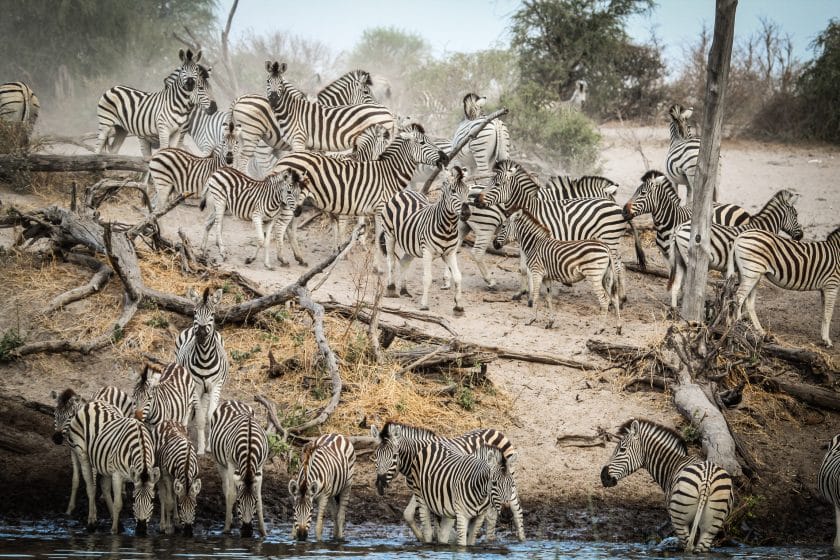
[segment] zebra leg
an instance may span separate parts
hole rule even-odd
[[[257,247],[254,254],[251,258],[246,257],[245,262],[247,264],[251,264],[257,257],[259,255],[260,249],[264,248],[267,250],[266,244],[267,242],[267,238],[263,230],[263,224],[262,217],[260,212],[255,212],[251,217],[257,239]],[[266,254],[265,261],[266,266],[268,269],[268,257]]]
[[[462,288],[461,290],[462,279],[462,275],[459,269],[457,261],[457,251],[453,251],[443,258],[447,265],[447,269],[451,271],[452,278],[455,286],[455,294],[454,296],[455,304],[453,309],[455,313],[463,313],[464,309],[461,304]]]
[[[840,550],[840,507],[835,506],[835,538],[833,544],[833,548],[836,550]]]
[[[95,530],[97,518],[96,499],[96,474],[93,470],[89,460],[86,456],[80,458],[80,465],[82,474],[85,482],[89,508],[88,514],[87,529],[90,533]],[[86,453],[86,451],[81,453]]]
[[[152,208],[156,210],[163,207],[167,202],[170,194],[173,188],[172,184],[167,181],[164,185],[158,185],[155,180],[155,198],[152,202]]]
[[[216,200],[214,207],[215,213],[215,225],[217,246],[222,260],[226,260],[226,255],[223,241],[222,240],[222,223],[226,204],[225,201]]]
[[[535,323],[538,319],[538,302],[540,294],[540,290],[542,285],[542,274],[533,271],[529,273],[528,280],[529,295],[528,306],[534,308],[534,318],[529,324]]]
[[[618,296],[621,306],[627,303],[626,290],[626,272],[625,267],[617,250],[613,254],[613,258],[615,261],[618,272],[616,279]]]
[[[512,300],[519,301],[523,295],[528,294],[532,288],[530,286],[529,280],[530,272],[527,266],[526,256],[521,251],[520,256],[520,265],[519,269],[520,275],[520,290],[512,296]],[[530,302],[530,295],[529,300]]]
[[[288,267],[289,263],[283,258],[285,239],[287,231],[289,231],[290,241],[292,228],[287,227],[290,225],[294,226],[295,217],[290,221],[283,219],[276,219],[276,226],[274,231],[275,235],[276,250],[277,254],[277,259],[281,267]],[[295,258],[298,259],[298,254],[295,252]]]
[[[344,490],[340,494],[337,501],[337,510],[335,518],[333,535],[335,539],[343,539],[346,511],[349,500],[351,487],[350,480]]]
[[[428,310],[429,308],[428,302],[429,292],[432,282],[433,277],[432,270],[434,255],[430,249],[426,248],[423,252],[423,290],[421,298],[420,310]],[[402,278],[404,283],[405,275],[403,273]],[[404,284],[401,289],[401,294],[404,289]]]
[[[71,515],[75,508],[76,504],[77,493],[79,485],[79,479],[80,461],[73,449],[71,448],[70,453],[72,469],[72,476],[70,500],[66,511],[66,515]]]
[[[223,492],[225,499],[225,522],[223,532],[225,534],[229,534],[231,530],[233,505],[235,500],[235,492],[233,480],[233,468],[220,465],[219,464],[218,469],[223,485]]]
[[[205,223],[205,231],[203,235],[202,239],[201,248],[202,254],[206,259],[207,249],[207,243],[210,231],[213,227],[215,223],[216,217],[215,212],[211,211],[209,213]]]
[[[161,468],[161,476],[158,485],[158,495],[160,507],[160,516],[159,531],[168,535],[174,532],[171,527],[171,520],[169,520],[170,508],[170,489],[171,481],[165,469]]]
[[[442,517],[438,526],[437,538],[439,544],[448,544],[449,539],[452,528],[455,522],[455,519],[447,517]]]
[[[830,338],[830,327],[835,303],[840,286],[836,285],[821,290],[821,296],[823,307],[823,316],[821,332],[821,337],[823,342],[828,348],[832,348],[832,342]]]
[[[257,511],[258,528],[261,536],[264,537],[267,535],[267,532],[264,519],[264,513],[262,495],[261,489],[262,483],[262,477],[256,482],[256,495],[257,501],[256,505]]]
[[[457,544],[462,547],[467,546],[467,535],[469,523],[469,518],[464,513],[456,512],[456,517],[455,521],[457,536]],[[442,519],[441,525],[443,525],[443,521]]]
[[[487,289],[493,289],[496,287],[496,283],[495,279],[490,278],[484,259],[484,255],[486,251],[486,247],[479,247],[477,239],[476,243],[470,252],[471,256],[479,270],[481,276],[487,285]]]
[[[288,237],[289,243],[292,249],[293,255],[298,264],[306,267],[308,264],[301,255],[302,254],[297,239],[297,229],[296,220],[294,217],[286,230]]]
[[[589,279],[595,294],[598,300],[601,312],[606,315],[609,311],[610,297],[606,287],[604,284],[604,274],[594,274],[589,276]]]
[[[275,223],[276,219],[272,219],[268,224],[266,228],[264,240],[264,265],[266,269],[270,270],[274,270],[274,267],[271,266],[269,257],[270,255],[270,248],[273,228]]]
[[[316,541],[320,542],[322,540],[323,530],[323,521],[327,509],[329,500],[325,491],[318,498],[318,511],[316,519],[316,524],[315,531]]]
[[[197,455],[201,456],[205,454],[206,442],[207,426],[209,415],[207,414],[209,406],[210,397],[209,393],[203,393],[200,387],[196,391],[198,401],[195,411],[195,422],[197,438]]]
[[[406,273],[410,265],[414,258],[412,255],[406,254],[399,261],[400,272],[399,277],[400,275],[399,282],[400,288],[399,292],[400,296],[404,296],[411,297],[410,293],[406,287]]]
[[[757,283],[748,294],[746,300],[746,307],[751,320],[756,330],[760,334],[764,336],[765,332],[758,319],[755,308],[755,301],[757,294]]]
[[[221,385],[214,385],[212,388],[207,397],[207,410],[205,423],[203,424],[205,432],[209,434],[210,424],[218,404],[222,387]]]
[[[521,506],[515,484],[512,489],[510,504],[511,511],[513,515],[513,522],[517,535],[517,539],[521,542],[525,542],[525,533],[524,528],[523,515]]]
[[[98,126],[98,133],[97,142],[95,150],[95,154],[102,154],[108,147],[109,149],[108,142],[109,138],[115,135],[116,131],[115,127],[113,123],[104,124],[100,122]]]
[[[404,519],[420,541],[428,544],[432,542],[433,536],[431,513],[423,500],[415,495],[412,498],[403,514]],[[422,526],[422,534],[414,521],[414,517],[415,505],[419,512],[420,519]],[[438,535],[440,535],[440,526],[438,530]]]
[[[395,237],[386,232],[382,234],[384,237],[386,268],[386,292],[385,297],[391,298],[395,298],[399,297],[396,288],[394,280],[393,270],[395,266],[396,255],[395,248],[396,241]],[[377,237],[376,242],[380,239]]]
[[[102,476],[102,496],[106,504],[109,513],[113,518],[114,510],[113,497],[112,480],[107,476]]]
[[[119,518],[122,507],[123,495],[122,497],[123,485],[123,477],[118,473],[114,473],[110,482],[113,492],[113,502],[111,532],[114,535],[119,534]],[[105,479],[103,479],[104,484]]]
[[[686,271],[685,267],[685,263],[677,247],[673,247],[672,250],[676,251],[674,257],[675,261],[671,272],[672,276],[670,283],[671,309],[672,317],[674,318],[678,317],[678,301],[684,280],[684,276]]]
[[[553,302],[554,296],[553,289],[554,283],[549,280],[546,283],[546,301],[548,309],[549,319],[545,327],[547,329],[553,328],[555,321],[553,306]]]
[[[491,505],[485,513],[482,513],[475,517],[470,519],[467,528],[467,546],[473,546],[476,542],[478,532],[487,519],[487,525],[490,526],[489,516],[491,511],[495,514],[496,513],[493,507]],[[487,542],[495,541],[495,531],[491,534],[488,530],[486,538]],[[492,523],[493,531],[495,530],[495,515]]]

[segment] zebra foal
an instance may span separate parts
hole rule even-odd
[[[774,284],[784,289],[803,291],[821,290],[823,313],[821,328],[821,340],[827,347],[831,347],[830,330],[831,320],[840,285],[840,227],[828,234],[826,241],[805,242],[785,239],[766,231],[748,231],[739,235],[734,242],[732,259],[739,272],[740,284],[736,294],[737,318],[741,316],[745,305],[754,326],[759,333],[764,333],[755,311],[755,300],[760,279],[765,276]]]
[[[226,506],[224,532],[229,534],[231,527],[234,502],[238,504],[239,515],[242,521],[240,532],[242,536],[251,536],[253,532],[253,520],[256,515],[260,536],[266,536],[266,531],[263,514],[262,493],[263,468],[268,456],[268,443],[265,431],[256,420],[254,410],[244,403],[229,400],[221,403],[213,414],[209,437],[209,445],[218,469],[222,483]]]
[[[297,477],[290,479],[288,488],[293,501],[294,521],[292,528],[292,537],[298,540],[307,540],[314,503],[317,499],[318,511],[315,529],[315,537],[317,541],[322,541],[323,521],[329,501],[335,501],[333,539],[343,539],[346,511],[353,480],[355,461],[355,450],[349,439],[337,434],[325,434],[304,446],[302,453],[301,469]]]
[[[199,475],[198,462],[195,448],[190,440],[184,425],[171,419],[156,424],[152,432],[156,462],[160,469],[161,475],[158,488],[160,505],[160,530],[169,535],[174,534],[174,523],[177,518],[183,526],[185,535],[192,536],[196,510],[196,500],[202,485]]]
[[[713,540],[720,530],[732,507],[733,501],[733,482],[731,476],[719,466],[689,454],[685,442],[675,431],[651,421],[632,419],[623,424],[618,431],[620,439],[609,462],[601,471],[601,480],[604,487],[613,487],[623,478],[644,467],[664,491],[670,520],[686,552],[708,552]]]

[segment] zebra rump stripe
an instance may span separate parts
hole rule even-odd
[[[170,420],[175,421],[186,427],[193,414],[195,407],[195,384],[188,370],[178,362],[173,362],[164,367],[163,371],[159,373],[153,373],[147,364],[137,379],[133,396],[136,406],[135,416],[138,420],[143,421],[152,426],[164,421]]]
[[[774,284],[782,288],[801,291],[821,290],[823,305],[823,315],[821,329],[821,338],[826,347],[831,347],[830,330],[831,320],[840,285],[840,227],[828,234],[826,241],[804,242],[785,239],[766,231],[747,231],[737,237],[733,246],[733,258],[739,272],[740,284],[736,294],[737,314],[740,318],[745,304],[755,329],[760,333],[764,333],[755,311],[755,300],[760,279],[765,275]]]
[[[209,422],[219,401],[221,390],[228,378],[229,364],[220,333],[215,329],[214,318],[215,308],[221,300],[223,289],[218,289],[210,296],[210,288],[205,288],[201,296],[191,287],[187,295],[195,307],[193,325],[181,331],[176,341],[176,361],[187,369],[194,381],[195,393],[195,417],[197,436],[197,453],[202,456],[205,452],[206,438]]]
[[[455,158],[463,164],[471,174],[477,173],[490,173],[496,163],[510,158],[510,139],[506,125],[499,119],[494,119],[480,132],[464,146]],[[454,134],[451,142],[453,146],[457,145],[472,132],[473,128],[483,121],[484,114],[483,109],[486,99],[474,93],[468,93],[462,100],[465,118],[458,126]]]
[[[606,487],[613,487],[623,478],[644,467],[664,491],[668,510],[672,525],[686,552],[708,552],[714,538],[720,530],[732,507],[733,501],[733,485],[731,477],[725,470],[714,464],[689,454],[684,440],[673,430],[650,421],[631,419],[621,426],[618,433],[621,439],[616,446],[610,461],[601,471],[601,482]]]
[[[322,537],[324,515],[332,497],[335,503],[333,539],[343,539],[346,510],[351,490],[355,463],[355,450],[349,439],[337,434],[324,434],[314,441],[306,444],[302,451],[301,469],[297,477],[289,480],[289,491],[293,500],[294,522],[292,529],[292,537],[298,540],[307,540],[314,502],[318,501],[318,512],[315,533],[316,540],[320,541]]]
[[[0,120],[15,123],[22,123],[27,125],[30,129],[34,127],[38,118],[40,109],[40,104],[38,99],[31,88],[26,84],[22,82],[11,82],[0,84]]]
[[[840,435],[836,435],[832,439],[820,467],[818,474],[818,487],[823,497],[833,505],[835,512],[835,537],[833,545],[835,550],[840,550]]]
[[[700,139],[692,136],[687,120],[694,113],[692,108],[685,109],[676,103],[669,108],[668,114],[671,119],[669,126],[670,138],[670,146],[665,161],[666,176],[675,185],[684,184],[687,188],[687,200],[691,202],[700,147]]]
[[[156,462],[161,472],[159,487],[159,497],[161,510],[160,530],[169,535],[173,534],[176,517],[184,527],[185,534],[191,537],[196,511],[196,500],[201,488],[201,480],[199,476],[197,455],[184,426],[172,420],[167,420],[156,425],[152,433],[155,449]]]
[[[268,443],[266,433],[256,420],[254,410],[249,406],[241,402],[228,400],[221,403],[216,410],[212,418],[209,439],[209,445],[222,480],[226,506],[224,532],[230,533],[234,501],[238,503],[239,514],[242,522],[240,532],[242,536],[251,536],[253,531],[252,521],[256,515],[260,536],[266,536],[261,490],[264,464],[268,456]]]

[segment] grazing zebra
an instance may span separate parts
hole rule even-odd
[[[840,435],[835,435],[832,439],[821,465],[818,474],[818,484],[820,492],[824,498],[830,502],[834,507],[835,513],[835,537],[833,545],[835,550],[840,550]]]
[[[670,262],[671,240],[676,228],[691,220],[691,208],[681,205],[676,189],[669,179],[659,171],[651,170],[643,175],[639,186],[623,208],[623,215],[628,221],[637,216],[651,212],[656,233],[656,243],[666,261]],[[750,216],[742,207],[732,204],[717,204],[713,204],[712,222],[729,226],[739,226],[749,222]]]
[[[270,261],[270,244],[273,227],[278,223],[277,240],[277,257],[283,267],[287,264],[282,255],[285,232],[296,211],[301,192],[301,184],[307,180],[305,172],[300,174],[294,170],[287,169],[273,173],[261,181],[255,180],[233,168],[221,168],[211,175],[207,183],[199,208],[203,211],[209,200],[212,209],[207,218],[201,248],[205,252],[210,229],[215,225],[216,241],[222,260],[227,257],[223,242],[222,225],[225,210],[230,209],[231,214],[238,218],[252,221],[257,239],[257,247],[254,255],[245,259],[246,264],[253,263],[262,248],[264,252],[264,265],[266,269],[273,270]],[[292,250],[298,263],[305,264],[298,249],[296,238],[292,234]]]
[[[223,141],[215,146],[207,157],[196,156],[184,150],[176,148],[168,148],[157,151],[150,160],[149,168],[155,187],[155,208],[167,203],[169,195],[174,190],[176,194],[200,194],[213,172],[227,165],[232,165],[239,152],[241,132],[231,123],[224,123]]]
[[[413,481],[412,490],[419,509],[423,532],[423,541],[429,544],[432,540],[431,515],[439,516],[438,543],[446,544],[454,521],[459,546],[475,545],[477,531],[483,523],[487,511],[492,508],[498,514],[501,510],[503,502],[511,500],[514,485],[511,468],[517,459],[516,452],[506,459],[500,449],[481,443],[472,452],[465,454],[442,440],[428,444],[420,450],[411,465],[410,476]]]
[[[401,131],[376,161],[358,162],[335,159],[323,154],[311,152],[294,153],[285,156],[275,165],[275,170],[292,169],[309,178],[303,189],[313,200],[315,206],[330,214],[344,216],[374,216],[376,241],[380,238],[382,227],[380,212],[391,197],[406,187],[417,163],[441,166],[446,165],[448,158],[426,136],[424,130],[418,125],[413,125],[410,131]]]
[[[470,174],[481,173],[490,173],[496,163],[509,158],[510,146],[509,134],[506,126],[500,119],[494,119],[474,138],[468,141],[455,158],[467,168]],[[462,100],[465,118],[458,126],[453,136],[451,143],[455,146],[471,133],[475,126],[484,118],[483,107],[487,99],[474,93],[468,93]]]
[[[517,163],[509,160],[497,163],[494,169],[495,173],[493,184],[478,195],[476,205],[482,207],[502,205],[510,212],[520,209],[525,209],[540,223],[546,227],[556,239],[565,241],[596,240],[601,241],[609,246],[619,271],[616,280],[618,295],[622,303],[626,301],[624,275],[624,269],[620,259],[620,242],[626,230],[625,220],[620,207],[609,199],[576,199],[556,201],[540,199],[539,194],[541,188],[527,172]]]
[[[411,466],[419,451],[431,443],[441,441],[465,454],[473,453],[480,445],[487,445],[498,448],[509,462],[511,469],[514,462],[510,460],[516,453],[510,441],[500,431],[493,429],[476,429],[454,438],[442,438],[430,430],[390,421],[379,431],[375,426],[371,426],[371,435],[377,441],[372,458],[376,466],[377,479],[376,486],[379,495],[383,496],[387,487],[398,472],[403,474],[409,487],[412,488]],[[512,512],[518,540],[524,542],[525,536],[522,511],[514,483],[509,504]],[[418,540],[423,540],[423,536],[414,519],[417,503],[413,494],[404,512],[404,519]],[[495,539],[495,530],[496,518],[495,511],[488,511],[486,531],[488,541]]]
[[[719,466],[689,454],[684,440],[673,430],[648,420],[630,419],[619,428],[620,439],[610,461],[601,471],[601,480],[604,487],[613,487],[621,479],[644,467],[664,491],[670,520],[687,553],[708,552],[714,538],[720,530],[733,505],[733,482],[731,476]]]
[[[760,334],[764,333],[755,311],[755,301],[759,280],[765,275],[774,284],[785,289],[803,291],[820,290],[823,304],[823,316],[821,330],[822,343],[831,348],[830,327],[834,307],[840,286],[840,227],[828,234],[826,241],[806,242],[785,239],[766,231],[747,231],[737,237],[733,246],[733,258],[740,277],[740,284],[736,295],[737,315],[739,319],[745,304],[754,327]]]
[[[387,257],[387,297],[398,297],[393,280],[393,270],[397,247],[403,254],[400,260],[400,295],[409,295],[405,286],[407,269],[414,257],[423,257],[423,292],[420,309],[428,310],[429,289],[432,281],[432,260],[439,255],[451,273],[455,288],[455,313],[463,313],[461,302],[461,276],[457,262],[457,251],[460,245],[459,222],[463,209],[468,212],[467,197],[469,189],[464,182],[464,171],[455,165],[442,187],[442,194],[436,202],[432,203],[423,195],[414,191],[404,190],[395,194],[385,206],[382,212],[383,234],[382,245]]]
[[[618,268],[610,249],[605,243],[593,240],[561,241],[552,237],[550,232],[526,210],[521,210],[514,214],[502,225],[493,246],[499,250],[512,234],[519,240],[521,257],[520,262],[523,281],[527,276],[528,306],[534,307],[535,313],[532,323],[538,320],[538,300],[542,282],[547,281],[547,300],[550,313],[554,314],[550,281],[559,281],[568,286],[585,278],[592,285],[602,312],[606,313],[611,302],[620,321],[619,301],[615,284],[618,273]],[[551,328],[556,320],[552,316],[545,328]]]
[[[669,107],[668,114],[671,120],[669,125],[670,139],[670,146],[665,158],[665,168],[667,177],[675,186],[681,184],[686,185],[686,204],[691,206],[700,147],[700,138],[693,136],[686,120],[693,114],[693,108],[684,108],[680,105],[676,104]]]
[[[150,93],[125,86],[115,86],[103,93],[98,104],[97,113],[99,130],[96,153],[103,153],[107,145],[109,153],[117,153],[128,133],[137,136],[140,141],[142,155],[147,159],[151,156],[151,144],[156,141],[160,148],[176,147],[180,146],[180,136],[193,105],[197,105],[211,113],[216,112],[216,107],[198,64],[201,57],[201,50],[194,57],[191,50],[180,50],[179,55],[182,65],[176,81],[159,91]]]
[[[709,236],[710,243],[709,268],[716,270],[734,272],[734,263],[729,262],[734,240],[741,232],[752,230],[760,230],[775,233],[783,231],[796,240],[801,240],[803,233],[794,204],[798,196],[787,190],[779,190],[758,213],[754,214],[746,224],[735,227],[712,224]],[[675,230],[672,240],[677,249],[672,248],[670,252],[672,260],[671,266],[672,276],[669,283],[671,291],[671,306],[675,311],[687,268],[691,228],[691,223],[687,222]]]
[[[119,515],[122,508],[122,493],[124,480],[133,482],[133,512],[137,523],[136,534],[144,535],[153,510],[154,488],[160,476],[160,469],[155,465],[153,445],[149,431],[143,423],[132,417],[125,417],[113,406],[97,400],[82,406],[73,417],[67,431],[70,444],[80,462],[80,469],[85,480],[89,507],[87,526],[90,531],[94,530],[97,518],[95,493],[96,487],[96,475],[102,475],[103,496],[112,515],[111,534],[119,533]]]
[[[195,417],[197,436],[197,455],[204,455],[205,449],[206,434],[209,428],[209,422],[218,404],[221,391],[228,377],[229,365],[220,333],[215,329],[214,314],[223,294],[222,288],[217,290],[211,295],[207,287],[200,296],[191,287],[187,295],[195,307],[193,325],[180,333],[176,341],[176,361],[187,369],[191,375],[195,384]]]
[[[155,425],[152,433],[155,449],[156,462],[161,472],[159,487],[160,512],[160,530],[169,535],[174,534],[174,522],[176,518],[183,524],[185,534],[191,537],[196,511],[196,500],[202,485],[199,475],[198,462],[195,448],[189,438],[186,428],[176,421],[168,420]]]
[[[209,445],[222,480],[226,506],[224,532],[230,533],[234,501],[238,503],[239,516],[242,522],[240,532],[242,536],[251,536],[253,531],[252,520],[256,514],[260,536],[267,535],[264,521],[261,489],[263,476],[263,468],[268,456],[268,443],[265,431],[256,420],[254,410],[244,403],[228,400],[221,403],[212,416],[209,440]]]
[[[28,85],[22,82],[0,83],[0,120],[12,123],[19,123],[25,126],[25,131],[28,144],[28,137],[35,125],[39,115],[40,105],[37,97]]]
[[[147,364],[137,378],[133,395],[136,406],[135,417],[152,427],[164,421],[171,420],[175,421],[186,427],[192,417],[196,405],[195,388],[195,383],[188,369],[175,361],[166,366],[161,373],[153,373]]]
[[[307,540],[314,503],[317,499],[318,509],[315,531],[316,541],[322,541],[323,519],[331,497],[335,503],[333,539],[343,539],[345,515],[352,485],[355,461],[355,450],[349,439],[337,434],[324,434],[316,440],[305,445],[302,452],[301,469],[297,477],[290,479],[288,488],[293,500],[294,522],[292,529],[292,537],[298,540]]]

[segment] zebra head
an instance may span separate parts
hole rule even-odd
[[[798,220],[798,213],[794,205],[800,196],[787,190],[782,190],[773,197],[778,200],[780,205],[782,221],[779,228],[786,233],[793,239],[798,241],[802,239],[804,235],[803,229]]]
[[[142,372],[136,376],[136,381],[132,396],[136,405],[135,414],[135,418],[142,422],[149,416],[155,399],[157,388],[161,378],[161,374],[157,372],[153,372],[147,363]]]
[[[387,148],[390,143],[391,137],[390,131],[382,125],[378,124],[365,128],[353,141],[353,151],[349,157],[357,161],[372,161],[377,159]]]
[[[343,77],[347,80],[345,85],[347,100],[346,104],[351,105],[369,103],[375,104],[377,101],[372,92],[373,81],[370,73],[364,70],[358,69],[350,72]]]
[[[72,419],[84,403],[84,400],[69,387],[60,393],[52,391],[51,396],[56,402],[54,413],[54,432],[52,438],[53,442],[57,445],[61,445],[64,441],[66,431]]]
[[[635,419],[622,427],[620,439],[614,451],[610,462],[601,469],[601,480],[604,487],[611,487],[616,486],[619,480],[631,474],[643,466],[644,462],[644,453],[640,423]]]
[[[154,448],[149,431],[141,422],[135,421],[138,432],[138,446],[131,449],[132,458],[128,474],[133,486],[133,513],[137,523],[136,530],[136,535],[145,535],[148,521],[153,513],[155,487],[160,478],[160,468],[154,465]]]
[[[671,120],[671,124],[670,126],[673,140],[675,133],[679,139],[680,138],[685,139],[691,137],[691,131],[687,121],[693,113],[693,108],[684,108],[678,104],[674,104],[669,108],[668,113]]]
[[[663,203],[663,199],[677,196],[676,190],[668,179],[660,172],[656,170],[650,170],[643,175],[641,179],[641,183],[634,193],[624,206],[622,212],[624,219],[629,221],[633,217],[653,212],[654,209],[660,207]]]
[[[265,179],[269,182],[273,196],[283,206],[294,213],[295,216],[299,215],[301,210],[298,206],[298,201],[301,196],[301,186],[305,184],[308,180],[308,173],[304,170],[301,174],[295,169],[285,168],[269,176]]]
[[[253,533],[253,520],[257,513],[258,503],[262,477],[261,471],[251,473],[247,472],[243,477],[238,470],[234,474],[234,482],[236,498],[238,505],[238,511],[241,521],[240,535],[244,537],[250,537]]]
[[[307,538],[313,510],[314,497],[318,495],[321,490],[321,486],[317,480],[309,481],[305,475],[305,466],[298,479],[294,478],[290,479],[288,488],[293,501],[294,523],[292,527],[292,538],[304,542]]]
[[[483,116],[483,108],[486,102],[486,98],[473,93],[468,93],[463,97],[462,102],[465,118],[465,119],[470,120],[476,119]]]
[[[448,156],[435,145],[433,141],[426,136],[425,131],[421,125],[414,123],[406,130],[400,132],[400,137],[406,141],[409,157],[416,163],[421,163],[436,167],[442,168],[447,164],[449,160]]]
[[[184,51],[182,48],[179,52],[179,58],[182,64],[177,81],[178,85],[186,91],[191,92],[195,89],[199,82],[200,78],[199,72],[200,72],[198,63],[201,58],[201,50],[194,55],[191,49]]]
[[[196,95],[195,103],[200,107],[205,109],[206,114],[211,115],[216,113],[218,109],[217,104],[212,94],[212,90],[209,79],[213,68],[199,65],[199,75],[198,86],[195,91]]]
[[[375,426],[371,425],[371,436],[376,439],[377,444],[372,454],[372,460],[375,464],[377,477],[376,482],[377,491],[380,496],[384,496],[386,487],[396,475],[400,467],[400,457],[399,450],[402,437],[402,426],[388,421],[380,432]]]
[[[501,250],[502,248],[513,240],[516,226],[515,224],[520,214],[520,210],[512,214],[498,226],[496,234],[493,240],[493,247],[497,250]]]
[[[444,182],[442,189],[443,202],[445,206],[445,210],[451,214],[460,215],[462,220],[466,220],[470,217],[470,213],[468,201],[469,191],[469,187],[464,181],[466,173],[464,169],[458,166],[453,166]]]
[[[283,76],[287,69],[287,64],[276,61],[270,61],[266,60],[265,64],[268,75],[266,83],[266,95],[272,107],[276,107],[279,103],[282,94],[285,92],[287,84]]]
[[[221,288],[216,290],[211,297],[209,287],[205,288],[201,296],[191,287],[188,292],[188,297],[195,306],[193,328],[198,345],[205,345],[212,337],[215,331],[214,316],[216,306],[221,300],[223,292]]]
[[[474,454],[489,467],[490,475],[490,497],[493,508],[498,512],[509,505],[514,495],[515,482],[513,476],[513,469],[519,453],[514,452],[506,459],[498,448],[490,446],[482,445]]]
[[[484,208],[495,205],[505,205],[515,209],[520,208],[540,190],[540,186],[534,180],[519,164],[510,160],[503,160],[496,163],[493,168],[494,176],[492,184],[479,193],[475,205],[480,208]]]
[[[185,473],[185,477],[187,484],[176,478],[173,483],[177,506],[177,513],[181,522],[184,526],[184,531],[187,536],[191,536],[195,518],[197,497],[201,490],[201,479],[197,478],[189,479],[189,473]],[[191,460],[195,462],[195,456]]]
[[[232,121],[224,123],[223,128],[223,136],[222,143],[219,145],[221,149],[220,156],[223,157],[226,165],[233,165],[241,152],[241,125],[237,126]]]

